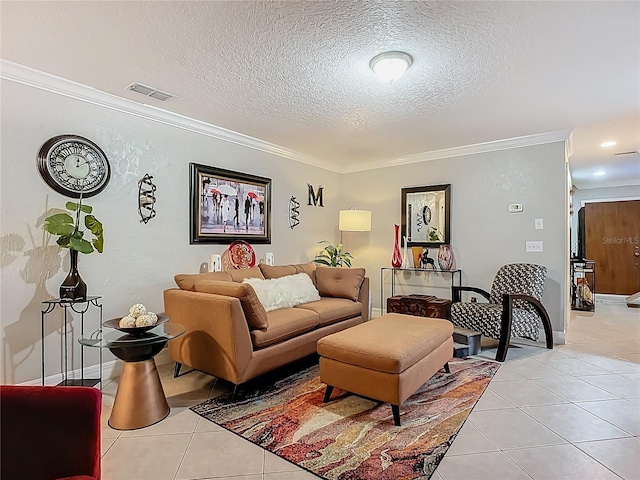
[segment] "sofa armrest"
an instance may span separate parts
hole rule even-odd
[[[233,297],[175,289],[169,289],[164,292],[165,311],[172,321],[182,325],[186,328],[186,334],[169,341],[169,352],[173,360],[237,384],[252,357],[252,344],[248,325],[239,299]]]
[[[369,306],[370,307],[369,301],[370,295],[370,281],[368,277],[364,277],[363,281],[361,285],[360,290],[357,301],[362,303],[362,316],[364,321],[368,321],[370,316]]]

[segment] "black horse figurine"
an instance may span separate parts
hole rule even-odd
[[[425,249],[423,254],[422,254],[420,262],[421,268],[426,269],[428,265],[431,265],[433,269],[436,269],[435,259],[429,257],[428,254],[428,249]]]

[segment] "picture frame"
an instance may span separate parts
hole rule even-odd
[[[451,184],[402,188],[401,230],[403,238],[406,237],[408,246],[438,247],[445,244],[450,244],[451,237],[450,228],[451,194]]]
[[[271,179],[200,164],[190,163],[190,244],[229,244],[237,239],[256,244],[271,244]]]

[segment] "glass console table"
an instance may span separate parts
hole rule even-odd
[[[457,285],[461,285],[461,269],[448,270],[415,268],[405,268],[383,267],[382,266],[380,276],[380,295],[381,301],[380,308],[381,313],[386,313],[386,299],[384,295],[384,278],[385,272],[391,272],[391,296],[395,295],[396,272],[407,272],[413,274],[429,274],[433,273],[450,275],[450,280],[451,286],[456,285],[455,281],[457,276]]]
[[[168,341],[185,333],[185,327],[176,323],[164,323],[142,333],[130,334],[111,328],[95,332],[89,336],[79,338],[79,342],[84,346],[109,349],[115,356],[125,362],[108,424],[113,428],[120,430],[130,430],[145,427],[161,421],[168,416],[170,411],[153,357],[162,350]]]

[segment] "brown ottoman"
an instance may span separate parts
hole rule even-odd
[[[320,380],[327,385],[324,401],[329,401],[333,388],[337,387],[356,394],[391,404],[395,425],[400,425],[399,406],[440,369],[444,368],[449,373],[448,362],[453,357],[453,324],[447,320],[390,313],[353,327],[327,336],[318,341],[317,350],[320,357]]]

